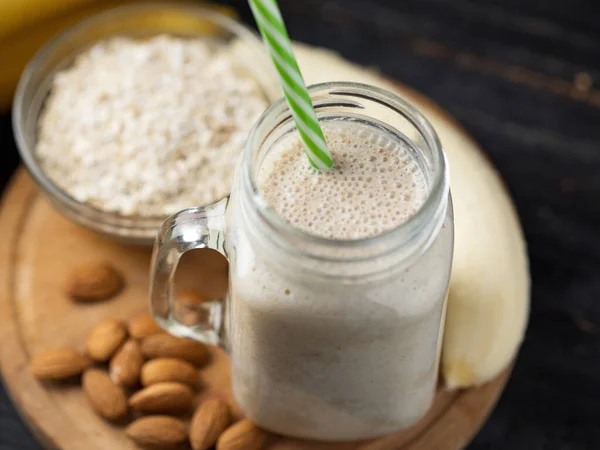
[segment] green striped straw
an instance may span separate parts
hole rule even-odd
[[[279,75],[285,97],[292,113],[298,131],[303,141],[306,154],[312,166],[318,170],[325,170],[333,166],[333,161],[320,126],[312,103],[296,60],[293,53],[290,40],[276,0],[249,0],[250,7],[265,42],[268,48],[273,62]]]

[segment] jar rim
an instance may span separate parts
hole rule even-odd
[[[328,95],[352,95],[353,97],[373,100],[404,116],[418,131],[423,137],[431,150],[433,157],[434,170],[427,199],[414,215],[407,220],[390,229],[376,235],[351,240],[337,239],[314,235],[295,227],[274,211],[263,196],[258,187],[254,165],[254,157],[268,135],[282,125],[286,120],[279,121],[274,127],[269,120],[286,113],[291,117],[287,104],[283,97],[271,105],[261,116],[250,131],[243,156],[241,171],[243,189],[249,196],[254,208],[249,208],[270,231],[283,235],[285,240],[295,240],[305,244],[328,248],[341,248],[354,249],[367,248],[375,246],[387,248],[389,253],[415,238],[425,224],[436,216],[441,216],[440,227],[444,214],[439,214],[439,205],[447,200],[449,189],[449,177],[446,158],[437,134],[428,120],[412,105],[397,95],[384,89],[366,84],[351,82],[327,82],[309,86],[308,90],[311,97],[323,91]],[[306,248],[295,248],[296,253],[307,254]],[[334,258],[316,258],[325,261],[342,261]]]

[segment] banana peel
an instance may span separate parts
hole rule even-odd
[[[15,89],[22,72],[29,61],[42,46],[59,33],[89,16],[127,3],[132,3],[136,1],[110,0],[101,1],[79,0],[4,0],[2,4],[2,14],[0,14],[0,59],[3,63],[0,72],[0,111],[7,111],[10,107]],[[235,11],[229,7],[216,5],[207,5],[200,1],[194,4],[204,4],[231,16],[236,17]],[[165,21],[175,20],[174,17],[165,16]]]
[[[2,0],[2,12],[0,15],[0,40],[13,33],[17,32],[48,18],[53,17],[62,12],[83,4],[92,2],[94,0]]]
[[[495,170],[478,147],[452,118],[427,99],[411,90],[393,83],[378,74],[346,61],[331,51],[296,45],[294,49],[307,84],[336,80],[353,81],[379,86],[395,92],[417,106],[432,123],[439,135],[449,161],[455,220],[455,252],[449,291],[445,328],[442,346],[441,371],[447,390],[482,384],[494,378],[512,363],[523,339],[529,315],[530,283],[527,254],[524,239],[516,213],[508,194]]]

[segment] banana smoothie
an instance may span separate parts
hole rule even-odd
[[[383,435],[410,426],[425,414],[431,403],[435,390],[452,250],[452,222],[442,206],[439,223],[419,249],[403,254],[402,250],[386,251],[386,236],[404,226],[416,241],[421,230],[409,227],[427,202],[432,190],[417,149],[407,140],[367,123],[332,121],[321,124],[336,167],[326,172],[318,172],[310,166],[297,133],[290,133],[277,141],[264,160],[256,176],[258,191],[271,210],[300,235],[313,237],[306,246],[330,249],[318,258],[300,258],[293,252],[271,251],[248,232],[233,230],[229,245],[236,249],[230,257],[235,272],[231,277],[230,345],[232,353],[234,395],[245,413],[262,427],[287,435],[326,440],[350,440]],[[244,213],[237,206],[229,223],[244,223]],[[351,261],[340,261],[340,255],[350,255]],[[369,252],[376,247],[377,257]]]

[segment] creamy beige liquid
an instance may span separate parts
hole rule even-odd
[[[231,339],[235,396],[243,410],[259,425],[283,434],[326,440],[350,440],[386,434],[411,425],[426,412],[432,399],[437,375],[440,337],[452,246],[450,227],[444,227],[431,245],[417,261],[376,280],[353,278],[338,282],[298,273],[288,268],[284,260],[274,260],[252,244],[252,239],[239,232],[235,270],[231,278]],[[335,170],[320,174],[311,168],[296,136],[280,141],[262,166],[258,179],[263,196],[277,213],[294,226],[311,234],[334,239],[352,240],[378,235],[407,221],[426,201],[428,190],[424,175],[408,148],[365,126],[327,125],[324,132],[335,163]]]
[[[308,163],[300,140],[291,138],[285,143],[282,151],[274,153],[262,167],[262,193],[267,201],[279,215],[295,226],[313,235],[336,239],[349,240],[376,236],[403,223],[417,211],[427,198],[427,188],[423,174],[408,152],[397,143],[365,129],[329,125],[326,129],[326,137],[330,150],[335,157],[335,169],[325,172],[317,172]]]

